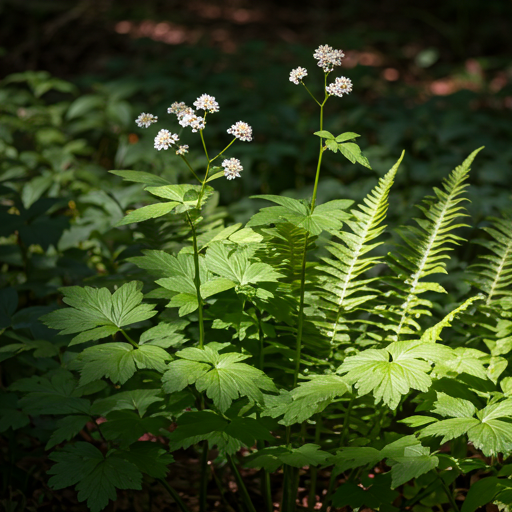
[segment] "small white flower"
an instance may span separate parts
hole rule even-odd
[[[153,115],[154,114],[146,113],[141,113],[137,118],[135,121],[138,126],[142,128],[143,127],[148,128],[152,123],[156,123],[158,119],[158,117]]]
[[[246,141],[248,142],[252,140],[252,127],[243,121],[239,121],[230,127],[227,131],[227,133],[232,135],[236,138],[242,141]]]
[[[163,149],[166,150],[178,141],[179,139],[178,135],[170,133],[169,130],[161,129],[158,133],[154,140],[154,148],[159,150]]]
[[[207,111],[210,113],[214,113],[219,111],[219,107],[218,102],[214,99],[216,98],[207,94],[202,94],[194,103],[195,107],[200,110]]]
[[[352,84],[351,80],[345,77],[337,77],[334,83],[332,83],[326,87],[326,92],[330,95],[334,95],[340,97],[351,92],[352,90]]]
[[[237,177],[241,177],[240,172],[244,171],[239,159],[234,158],[226,159],[222,162],[222,167],[224,167],[224,173],[225,177],[229,180],[235,179]]]
[[[346,55],[340,50],[337,50],[328,45],[321,45],[315,51],[313,55],[317,62],[318,66],[322,68],[324,72],[328,72],[332,71],[335,66],[340,66],[342,58]]]
[[[178,116],[180,126],[186,127],[190,126],[192,128],[192,132],[196,132],[205,128],[206,123],[204,119],[197,116],[193,111],[190,113],[186,113],[182,115],[180,113]]]
[[[187,145],[182,145],[180,146],[179,147],[177,151],[176,149],[176,155],[184,155],[188,153],[189,146]]]
[[[291,71],[290,74],[289,80],[295,84],[298,85],[302,79],[303,78],[308,75],[307,69],[304,68],[299,66]]]
[[[178,115],[184,111],[188,109],[191,110],[184,102],[174,102],[166,111],[170,114],[174,114]]]

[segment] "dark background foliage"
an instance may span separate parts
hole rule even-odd
[[[407,155],[399,179],[408,192],[404,202],[409,205],[476,146],[487,146],[476,167],[472,183],[478,188],[476,212],[488,214],[492,206],[506,206],[504,187],[510,185],[512,92],[510,63],[512,6],[510,2],[432,1],[422,6],[405,1],[321,1],[299,6],[294,2],[199,1],[109,1],[87,0],[76,2],[4,0],[1,5],[2,27],[0,38],[2,74],[40,69],[75,83],[81,92],[101,93],[127,101],[125,126],[98,126],[81,134],[92,142],[96,159],[103,167],[150,166],[148,152],[124,147],[141,135],[130,118],[147,109],[166,121],[165,109],[173,100],[191,101],[203,91],[217,96],[222,108],[218,123],[211,123],[208,135],[223,142],[224,127],[239,117],[254,125],[255,143],[237,151],[248,171],[241,182],[223,189],[223,201],[230,204],[254,192],[277,193],[311,184],[316,141],[310,135],[317,125],[315,110],[304,91],[287,81],[289,70],[299,64],[310,68],[309,83],[319,86],[320,73],[315,76],[311,50],[326,42],[347,52],[343,73],[354,80],[354,93],[340,101],[331,100],[326,117],[328,129],[357,131],[363,135],[363,144],[377,174],[382,174],[405,148]],[[333,156],[327,159],[321,200],[342,195],[362,195],[374,181],[376,173],[343,163]],[[344,189],[357,180],[360,186]]]

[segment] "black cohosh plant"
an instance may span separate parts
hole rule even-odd
[[[241,161],[229,155],[236,141],[251,142],[253,129],[241,120],[226,131],[234,138],[217,154],[207,145],[207,122],[220,108],[214,97],[204,94],[191,107],[175,102],[169,109],[181,127],[195,132],[206,157],[206,168],[196,168],[187,160],[188,146],[178,144],[181,135],[162,128],[155,137],[155,150],[173,151],[188,166],[192,183],[173,184],[158,175],[139,171],[111,171],[125,180],[140,184],[159,201],[129,212],[119,226],[152,221],[161,231],[161,249],[147,249],[127,260],[140,269],[141,281],[129,281],[115,289],[74,286],[62,289],[64,307],[45,315],[41,321],[69,340],[46,373],[14,382],[10,391],[19,395],[18,414],[59,416],[58,426],[47,445],[53,464],[49,484],[54,490],[73,486],[92,511],[100,511],[116,498],[116,489],[142,489],[142,484],[159,480],[183,512],[193,510],[165,478],[183,449],[200,452],[199,511],[212,510],[208,490],[217,487],[227,510],[271,512],[277,499],[283,512],[302,506],[325,511],[345,507],[390,511],[435,509],[470,512],[491,502],[506,510],[512,503],[512,464],[507,463],[512,450],[512,377],[508,355],[512,349],[512,220],[505,217],[490,218],[480,241],[483,249],[479,259],[464,267],[468,283],[466,295],[456,300],[449,274],[441,285],[436,278],[447,273],[451,250],[464,242],[466,189],[476,150],[419,204],[420,216],[395,231],[402,241],[386,246],[387,256],[382,256],[389,194],[404,154],[358,206],[343,198],[318,205],[317,194],[323,159],[331,150],[356,165],[371,166],[354,140],[360,135],[349,131],[336,136],[323,129],[326,101],[352,92],[352,82],[343,76],[331,81],[331,73],[342,64],[343,53],[324,44],[313,55],[324,74],[323,97],[317,98],[303,82],[308,73],[302,66],[290,72],[290,82],[304,86],[319,107],[318,160],[312,197],[302,200],[270,195],[258,196],[275,204],[261,209],[246,225],[227,225],[216,209],[215,179],[243,178]],[[76,436],[91,419],[97,429],[89,443]],[[150,128],[157,118],[144,112],[136,119],[139,127]],[[252,467],[257,470],[258,490],[244,477]],[[236,496],[224,489],[227,477],[236,481]]]

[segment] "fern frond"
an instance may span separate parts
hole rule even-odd
[[[389,192],[404,154],[403,152],[398,161],[386,175],[380,179],[378,184],[367,196],[357,209],[352,210],[353,220],[345,221],[351,231],[345,230],[336,235],[342,242],[331,242],[326,248],[334,258],[323,258],[324,264],[318,268],[326,276],[321,281],[323,303],[322,307],[326,316],[326,320],[321,322],[324,333],[329,337],[331,345],[348,339],[346,335],[339,335],[340,325],[343,324],[343,330],[348,329],[343,317],[347,311],[356,309],[375,297],[377,292],[369,286],[373,279],[358,279],[363,273],[372,268],[381,261],[379,257],[365,255],[383,242],[370,243],[382,234],[386,226],[381,224],[387,214]]]
[[[483,246],[489,250],[490,254],[480,256],[478,262],[470,267],[470,271],[473,271],[475,286],[486,295],[486,300],[485,305],[490,306],[496,301],[502,298],[512,296],[512,219],[504,217],[500,218],[491,217],[488,220],[492,222],[492,226],[483,228],[490,236],[492,240],[477,240],[474,242]]]
[[[468,225],[460,223],[460,218],[467,216],[461,203],[468,200],[463,194],[468,185],[465,183],[470,170],[470,166],[481,147],[470,154],[462,165],[453,170],[443,184],[443,190],[434,188],[435,196],[429,196],[424,199],[423,204],[418,206],[426,218],[414,219],[419,227],[411,226],[404,226],[397,232],[406,244],[398,247],[396,254],[390,253],[388,264],[398,277],[393,285],[396,289],[394,296],[398,298],[400,305],[386,308],[385,314],[392,323],[387,327],[395,333],[390,339],[397,341],[402,333],[412,334],[419,329],[419,325],[411,316],[418,318],[423,315],[430,315],[431,305],[430,301],[420,298],[421,294],[428,291],[446,292],[437,282],[420,281],[433,273],[446,273],[446,261],[449,257],[446,252],[453,249],[449,245],[457,245],[463,239],[453,234],[454,230]]]

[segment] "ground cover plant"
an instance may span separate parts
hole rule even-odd
[[[1,291],[3,381],[0,428],[14,445],[27,446],[33,436],[43,442],[50,458],[48,487],[39,497],[51,501],[54,492],[71,487],[91,511],[103,510],[124,491],[133,506],[142,495],[151,508],[151,492],[157,484],[165,487],[177,510],[275,510],[291,511],[297,509],[454,510],[471,511],[492,503],[505,510],[512,504],[509,456],[512,446],[512,376],[507,363],[512,344],[512,220],[497,210],[475,239],[481,247],[476,258],[450,257],[454,248],[466,244],[469,220],[465,209],[473,162],[482,147],[470,153],[419,205],[417,217],[388,230],[385,224],[391,191],[405,154],[396,154],[396,162],[358,205],[349,199],[317,200],[323,166],[327,159],[342,159],[344,165],[372,169],[352,131],[335,135],[324,128],[325,106],[357,92],[349,78],[337,76],[344,54],[324,44],[315,51],[313,66],[295,68],[288,78],[317,104],[320,119],[313,135],[319,150],[312,196],[303,199],[267,194],[256,197],[262,207],[246,224],[229,222],[214,187],[222,179],[235,186],[245,174],[236,149],[252,142],[253,130],[247,122],[222,118],[222,106],[209,94],[200,95],[191,107],[177,100],[164,114],[141,113],[135,123],[152,138],[158,172],[112,170],[114,176],[132,184],[109,195],[98,190],[85,193],[78,204],[69,199],[67,188],[87,191],[100,168],[82,168],[87,144],[69,139],[54,126],[47,127],[38,138],[54,148],[41,160],[35,151],[16,152],[6,141],[9,171],[3,175],[2,231],[3,281],[7,286]],[[200,476],[186,496],[168,482],[184,453],[194,453]],[[17,117],[16,123],[51,124],[45,111],[32,107]],[[48,86],[67,91],[67,84],[36,74],[29,76],[35,95]],[[209,127],[226,123],[228,137],[218,150],[208,142]],[[13,465],[5,470],[7,485],[19,477]],[[63,308],[47,304],[46,297],[59,295]],[[189,159],[193,144],[205,153],[203,158]],[[63,110],[56,106],[49,114],[61,120]],[[8,506],[16,507],[16,496],[9,497]],[[113,111],[123,113],[122,99]]]

